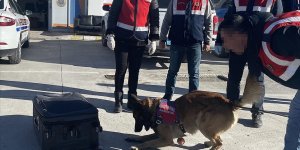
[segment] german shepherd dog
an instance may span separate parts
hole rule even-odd
[[[144,126],[147,131],[150,127],[154,130],[154,134],[125,139],[130,142],[144,142],[140,144],[130,148],[135,149],[155,148],[174,145],[173,139],[185,137],[184,130],[192,135],[199,130],[209,141],[203,143],[208,147],[212,146],[211,150],[217,150],[221,148],[222,142],[220,135],[232,127],[238,121],[237,111],[237,107],[222,95],[218,93],[205,91],[194,91],[189,93],[188,93],[175,100],[174,104],[179,123],[169,124],[158,124],[155,119],[157,108],[160,104],[161,99],[155,99],[147,98],[144,100],[139,100],[136,96],[133,111],[133,116],[135,120],[135,132],[140,132]],[[252,103],[255,98],[250,93],[259,93],[260,89],[249,91],[250,87],[259,86],[252,81],[248,84],[248,94],[251,98],[242,98],[240,104]],[[248,82],[249,75],[247,81]]]

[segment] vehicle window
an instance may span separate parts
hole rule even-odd
[[[34,3],[29,2],[25,4],[25,9],[28,10],[32,11],[33,13],[37,13],[37,10],[34,4]]]
[[[13,1],[15,5],[18,10],[19,13],[23,15],[25,15],[25,12],[16,1],[13,0]]]
[[[232,4],[232,0],[212,0],[213,5],[217,8],[229,8]]]
[[[171,0],[158,0],[159,6],[159,8],[168,8],[168,6]]]
[[[15,13],[20,13],[15,5],[16,4],[12,1],[14,0],[9,0],[9,4],[11,8],[14,12]]]
[[[210,5],[212,10],[215,10],[215,6],[213,2],[210,0],[209,1]]]
[[[0,9],[4,9],[4,0],[0,0]]]
[[[232,2],[227,0],[224,4],[223,2],[223,6],[222,4],[221,8],[227,8],[231,7],[232,3]]]

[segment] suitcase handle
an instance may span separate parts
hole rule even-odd
[[[75,137],[75,138],[79,136],[79,131],[76,127],[72,126],[70,127],[64,127],[63,132],[64,138],[71,137]]]
[[[70,131],[70,136],[73,137],[78,137],[78,130],[75,128],[71,128]]]

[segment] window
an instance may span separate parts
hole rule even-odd
[[[220,8],[226,8],[231,7],[232,3],[233,3],[232,0],[212,0],[213,5],[217,8],[219,9]]]
[[[4,9],[4,0],[0,0],[0,9]]]
[[[19,13],[18,10],[15,5],[13,1],[14,0],[9,0],[9,2],[10,10],[14,13]]]
[[[168,8],[168,6],[171,0],[158,0],[159,6],[159,8]]]
[[[20,14],[25,15],[25,12],[24,11],[16,1],[13,1],[15,5],[18,10],[18,11]]]
[[[14,13],[18,13],[18,11],[15,6],[13,2],[11,1],[13,0],[9,0],[9,6],[10,6],[9,10]]]

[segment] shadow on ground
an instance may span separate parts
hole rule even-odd
[[[22,50],[22,60],[47,63],[60,64],[77,66],[86,67],[106,69],[115,69],[114,53],[106,47],[102,46],[100,41],[84,41],[62,40],[42,40],[39,42],[31,42],[30,47]],[[143,58],[142,69],[168,69],[167,63],[169,63],[169,57],[154,57],[150,58]],[[218,58],[209,53],[203,52],[202,59],[202,64],[211,64],[226,65],[228,64],[227,59]],[[47,36],[56,36],[64,33],[49,33],[45,32],[44,34]],[[6,57],[5,59],[0,59],[0,64],[9,64]],[[104,59],[98,59],[102,57]]]
[[[0,116],[0,123],[1,121],[0,128],[0,149],[5,150],[40,150],[40,146],[37,137],[33,128],[32,117],[33,116],[15,115],[9,115],[5,116]],[[135,135],[114,132],[108,131],[103,131],[103,132],[99,134],[99,143],[101,147],[105,150],[110,149],[129,149],[132,144],[133,146],[133,143],[129,143],[125,142],[125,138],[130,137],[128,136],[133,136]],[[121,141],[122,145],[115,141]],[[105,145],[101,144],[105,142]]]
[[[206,148],[204,144],[200,143],[198,144],[197,144],[191,147],[186,146],[182,145],[177,145],[179,144],[173,145],[176,147],[183,148],[181,149],[194,150],[205,149]]]
[[[39,145],[36,137],[34,131],[32,121],[32,116],[16,115],[9,115],[7,116],[0,116],[0,145],[0,149],[5,150],[22,150],[20,149],[27,150],[39,150]]]

